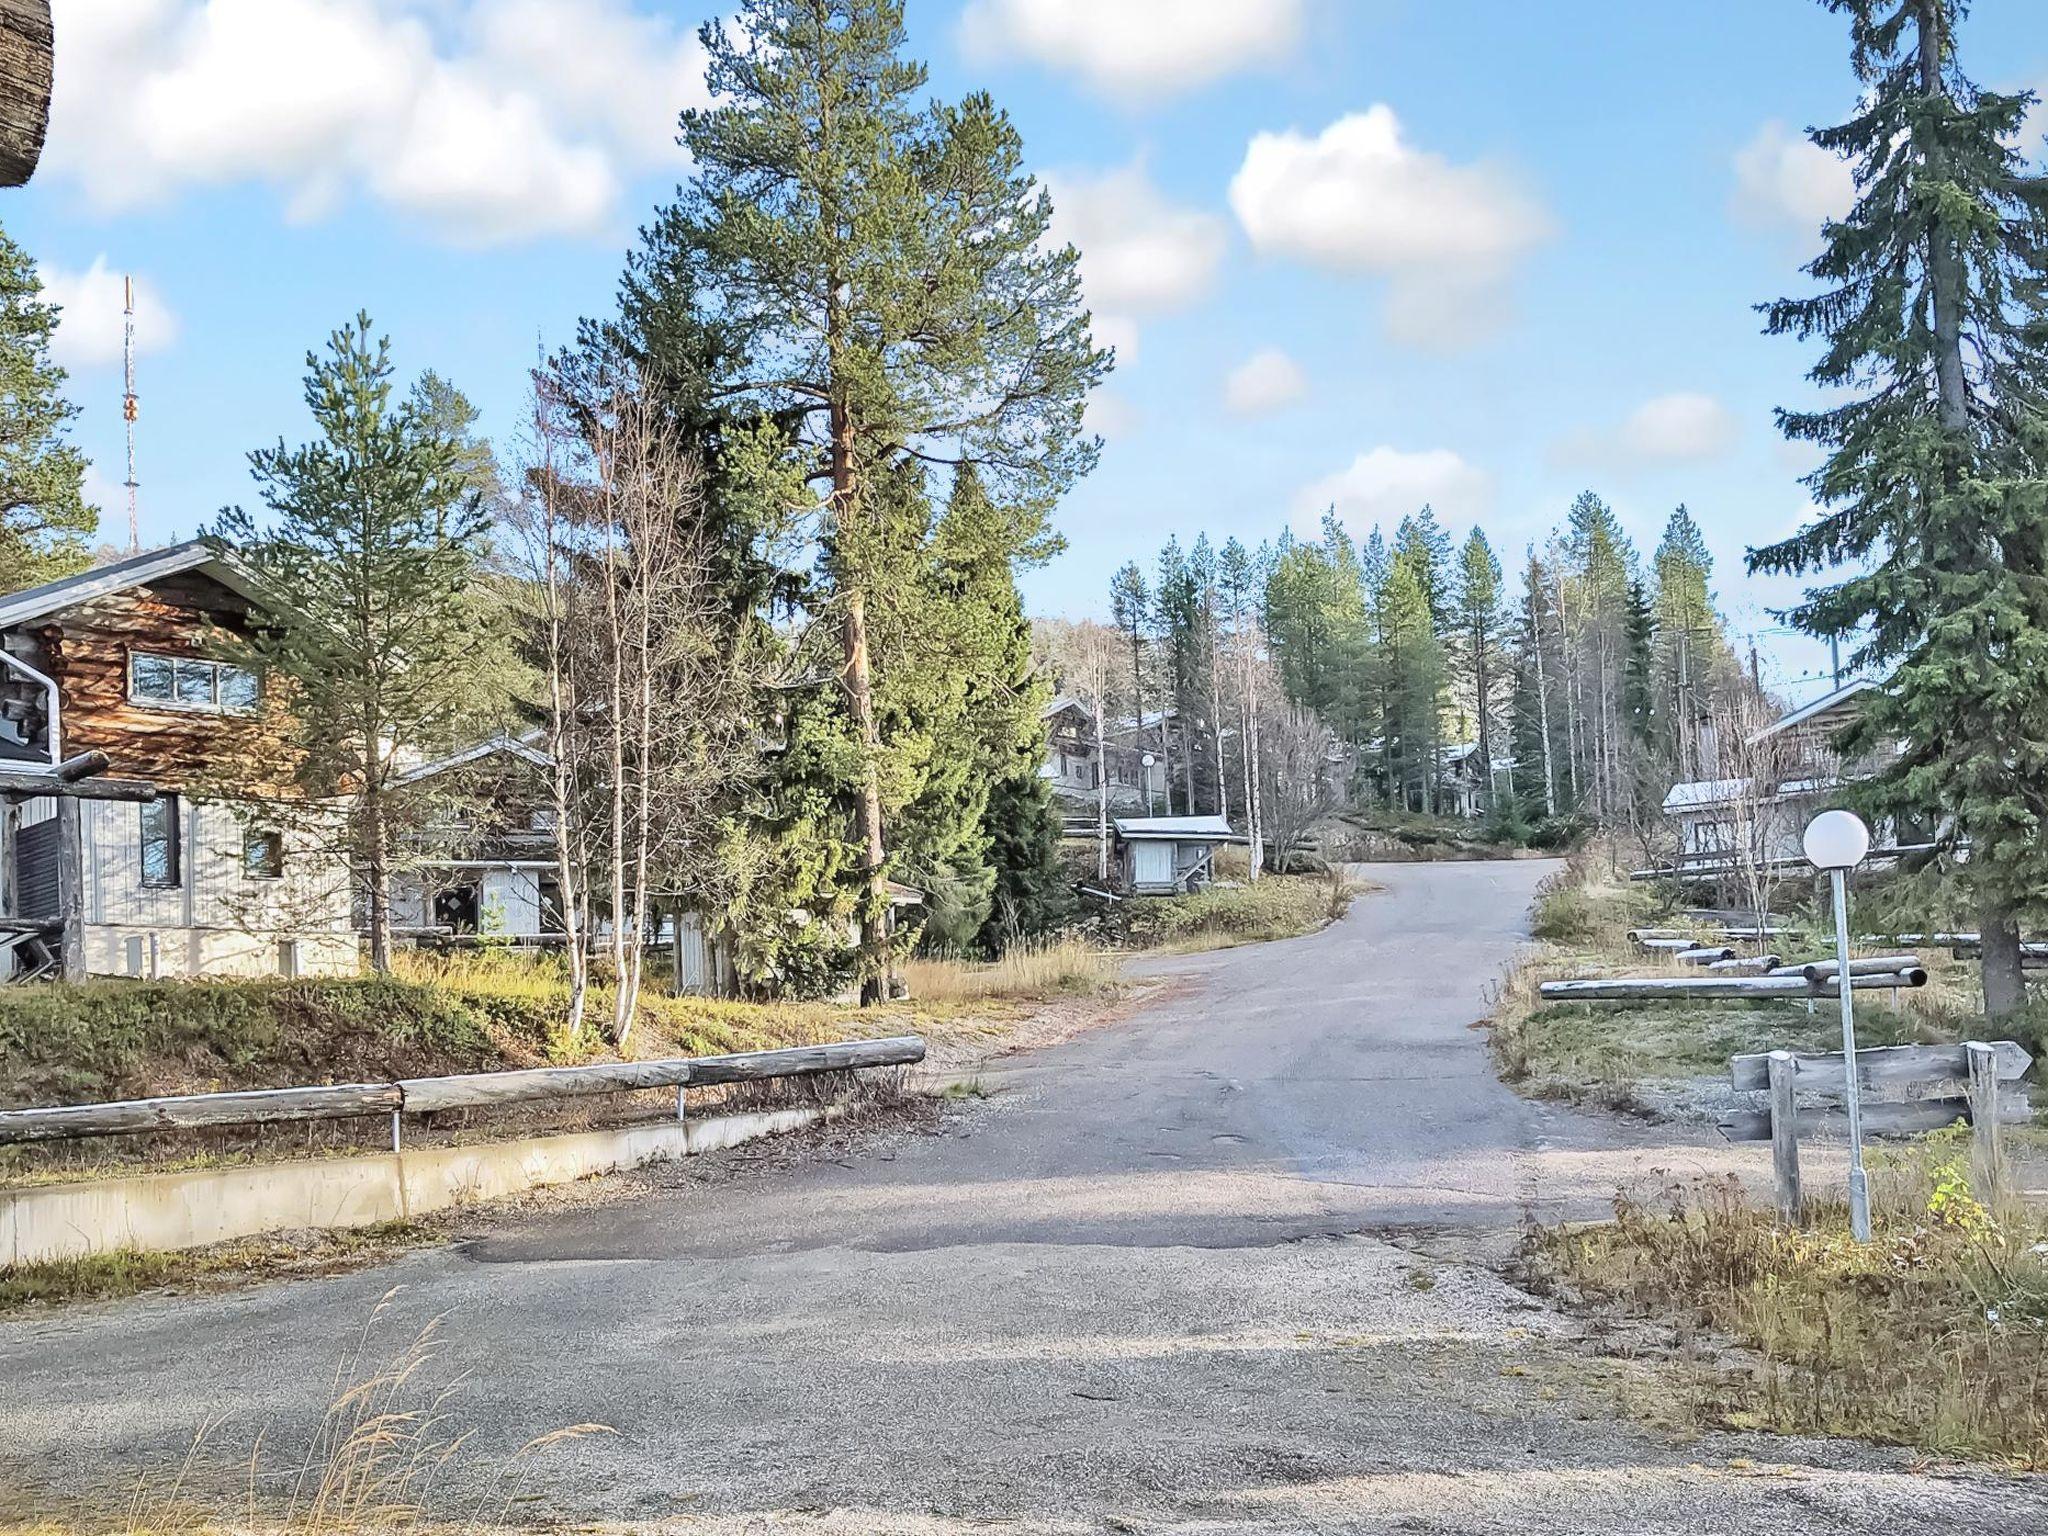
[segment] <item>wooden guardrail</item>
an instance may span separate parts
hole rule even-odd
[[[657,1088],[719,1085],[913,1063],[923,1060],[926,1048],[922,1037],[906,1036],[713,1056],[497,1072],[395,1081],[179,1096],[0,1112],[0,1145],[211,1126],[242,1125],[390,1115],[395,1151],[402,1114]]]
[[[1543,1001],[1650,1000],[1677,998],[1811,998],[1839,996],[1839,982],[1831,975],[1811,979],[1802,974],[1754,976],[1723,974],[1701,974],[1666,977],[1618,977],[1547,981],[1538,986]],[[1927,972],[1918,968],[1894,973],[1850,975],[1850,990],[1913,988],[1926,985]]]
[[[2024,1122],[2032,1116],[2026,1088],[2013,1086],[2031,1067],[2032,1057],[2015,1041],[1940,1046],[1916,1045],[1875,1048],[1857,1052],[1859,1093],[1932,1088],[1939,1096],[1862,1102],[1859,1113],[1865,1135],[1892,1136],[1923,1133],[1967,1120],[1973,1129],[1973,1178],[1981,1197],[1988,1199],[2003,1185],[2004,1169],[1998,1134],[2000,1124]],[[1736,1089],[1769,1092],[1767,1109],[1738,1111],[1720,1120],[1720,1129],[1731,1141],[1772,1141],[1776,1203],[1785,1220],[1796,1221],[1802,1208],[1798,1140],[1801,1133],[1827,1129],[1847,1130],[1847,1112],[1832,1105],[1799,1105],[1800,1093],[1833,1099],[1846,1092],[1844,1055],[1778,1051],[1734,1056],[1729,1066]]]

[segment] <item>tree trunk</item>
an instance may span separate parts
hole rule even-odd
[[[36,169],[45,141],[53,80],[53,30],[48,0],[0,0],[0,187],[18,187],[27,183]]]
[[[1534,624],[1534,657],[1536,665],[1544,784],[1544,799],[1546,814],[1553,818],[1557,815],[1556,782],[1553,755],[1552,729],[1549,706],[1546,671],[1544,667],[1540,604],[1532,604],[1532,620]]]
[[[370,931],[370,962],[372,970],[378,974],[389,974],[392,968],[392,942],[390,912],[389,834],[384,809],[381,788],[373,776],[364,788],[363,809],[368,824],[369,862],[367,899]]]
[[[1210,717],[1217,781],[1217,798],[1218,814],[1227,821],[1229,814],[1229,803],[1220,684],[1220,655],[1215,644],[1214,626],[1212,622],[1209,672],[1211,713]]]
[[[1980,931],[1982,943],[1980,963],[1985,1015],[1991,1019],[2001,1019],[2022,1011],[2026,1005],[2024,971],[2020,938],[2011,907],[1999,898],[1986,896],[1980,907]]]

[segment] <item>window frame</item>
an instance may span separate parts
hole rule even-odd
[[[231,662],[193,655],[177,655],[131,648],[127,662],[127,701],[136,707],[175,713],[233,716],[253,715],[261,708],[262,676],[257,670]],[[169,694],[164,697],[137,691],[137,663],[159,663],[169,668]],[[226,703],[223,698],[225,680],[236,673],[251,679],[251,702],[244,704]],[[207,698],[203,701],[179,697],[186,677],[202,670],[207,678]]]
[[[138,806],[138,883],[145,890],[181,890],[183,886],[183,834],[181,797],[175,793],[167,793]],[[165,851],[166,874],[153,878],[150,871],[151,823],[152,813],[159,813],[165,818],[161,840]]]

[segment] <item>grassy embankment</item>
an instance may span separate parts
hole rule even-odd
[[[1681,975],[1690,969],[1642,952],[1626,938],[1630,927],[1683,925],[1653,889],[1612,875],[1597,857],[1581,855],[1540,894],[1532,926],[1537,945],[1503,983],[1491,1018],[1493,1047],[1504,1078],[1532,1095],[1632,1106],[1640,1084],[1725,1075],[1731,1055],[1779,1048],[1824,1050],[1838,1047],[1840,1030],[1832,1004],[1808,1009],[1797,1001],[1730,1002],[1689,1000],[1651,1002],[1544,1004],[1537,991],[1544,980],[1605,975]],[[1928,987],[1893,994],[1879,990],[1858,993],[1858,1038],[1866,1045],[1951,1042],[1982,1032],[1972,966],[1953,961],[1945,949],[1921,948],[1918,953],[1931,974]],[[1795,960],[1831,955],[1833,941],[1805,931],[1773,942],[1773,949]]]
[[[1618,1195],[1615,1222],[1541,1232],[1532,1240],[1528,1262],[1537,1285],[1563,1288],[1598,1308],[1656,1321],[1675,1342],[1665,1372],[1631,1404],[1646,1414],[1706,1427],[1848,1435],[2033,1469],[2048,1468],[2048,1215],[2010,1198],[1993,1210],[1971,1189],[1965,1132],[1953,1131],[1870,1150],[1877,1241],[1866,1247],[1849,1241],[1845,1208],[1810,1187],[1806,1224],[1788,1228],[1731,1178]],[[1826,1050],[1839,1047],[1834,1007],[1696,1002],[1541,1005],[1535,984],[1548,976],[1657,971],[1625,938],[1629,926],[1662,926],[1654,894],[1603,875],[1594,861],[1581,860],[1541,898],[1534,927],[1542,946],[1503,989],[1493,1037],[1505,1073],[1533,1091],[1577,1098],[1626,1098],[1647,1079],[1721,1075],[1731,1054],[1783,1046]],[[1948,1041],[1983,1033],[1971,968],[1923,948],[1933,979],[1922,991],[1859,994],[1859,1035],[1865,1044]],[[1795,956],[1826,953],[1819,934],[1775,947]],[[2011,1140],[2026,1147],[2038,1134],[2021,1130]]]

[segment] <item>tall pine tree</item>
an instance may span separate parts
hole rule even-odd
[[[58,307],[46,301],[33,261],[13,240],[0,231],[0,399],[6,403],[0,414],[0,592],[35,585],[85,567],[89,540],[97,529],[97,511],[82,499],[83,454],[68,439],[69,425],[78,410],[61,394],[67,375],[50,357],[51,336],[60,319]]]
[[[1823,341],[1811,379],[1850,398],[1822,409],[1780,412],[1788,436],[1822,445],[1830,457],[1809,481],[1824,512],[1793,538],[1750,553],[1751,569],[1807,574],[1852,561],[1865,569],[1809,595],[1794,617],[1816,635],[1865,635],[1853,663],[1890,674],[1842,745],[1850,755],[1872,754],[1881,770],[1863,796],[1871,811],[1908,818],[1943,811],[1970,852],[1958,869],[1979,904],[1985,1010],[1995,1018],[2024,1006],[2017,921],[2048,901],[2048,589],[2048,189],[2014,146],[2033,97],[1980,90],[1961,70],[1956,51],[1962,0],[1824,0],[1847,19],[1861,103],[1848,122],[1812,133],[1816,146],[1852,161],[1858,197],[1846,218],[1825,225],[1825,250],[1807,269],[1824,291],[1764,306],[1769,332]],[[1897,758],[1872,750],[1891,739],[1905,744]]]

